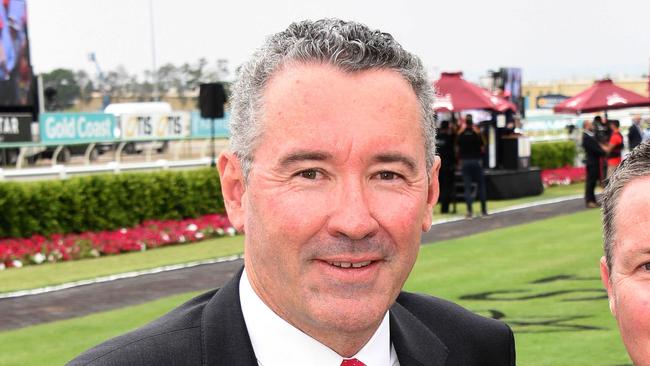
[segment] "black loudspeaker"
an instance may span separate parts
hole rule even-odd
[[[224,103],[226,102],[226,98],[223,84],[219,83],[207,83],[203,84],[200,84],[199,103],[199,107],[202,118],[222,118],[224,115]]]

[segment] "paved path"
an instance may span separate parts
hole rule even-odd
[[[202,265],[186,268],[93,284],[40,294],[0,299],[0,330],[14,329],[37,324],[70,318],[147,302],[163,297],[196,290],[204,290],[219,287],[229,280],[240,267],[242,263],[241,259],[233,261]],[[421,238],[424,244],[473,234],[481,232],[520,224],[563,214],[567,214],[584,210],[584,203],[581,197],[560,202],[548,203],[525,208],[507,209],[493,214],[486,218],[462,219],[437,224]]]

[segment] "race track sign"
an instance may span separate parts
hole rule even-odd
[[[32,142],[32,137],[31,128],[32,116],[31,114],[0,114],[0,143]]]
[[[211,138],[212,128],[214,128],[214,136],[218,138],[226,138],[230,136],[229,124],[230,116],[230,112],[225,112],[224,118],[217,118],[213,120],[201,118],[200,112],[194,111],[191,115],[192,138]],[[210,126],[214,122],[214,127]]]
[[[124,140],[162,140],[188,137],[190,133],[190,122],[189,113],[183,112],[172,112],[174,113],[156,114],[121,114],[119,118],[122,134],[121,138]]]
[[[39,118],[39,126],[41,142],[45,144],[59,143],[66,144],[111,141],[115,141],[115,131],[116,123],[115,118],[112,114],[96,113],[42,113]]]

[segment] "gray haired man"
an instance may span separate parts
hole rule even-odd
[[[440,161],[436,158],[431,85],[418,58],[404,50],[391,36],[357,23],[329,19],[296,23],[270,38],[242,69],[233,89],[231,120],[231,149],[220,156],[218,163],[225,206],[232,224],[245,235],[244,269],[221,289],[202,295],[143,328],[103,344],[81,356],[75,363],[120,364],[287,365],[359,366],[364,365],[514,365],[514,336],[505,324],[478,316],[447,301],[400,291],[416,260],[422,232],[430,229],[438,191],[437,177]]]
[[[602,281],[608,292],[610,309],[617,321],[623,341],[631,358],[636,366],[650,366],[650,182],[650,142],[645,142],[636,147],[619,166],[611,178],[603,194],[604,254],[600,265]]]

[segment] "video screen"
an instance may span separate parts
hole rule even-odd
[[[26,0],[3,0],[0,6],[0,106],[29,106],[34,104],[34,93],[33,72],[30,58]]]
[[[514,103],[518,103],[519,99],[521,96],[522,83],[521,72],[521,68],[502,68],[501,72],[503,79],[503,91],[510,95],[510,100],[514,102]]]

